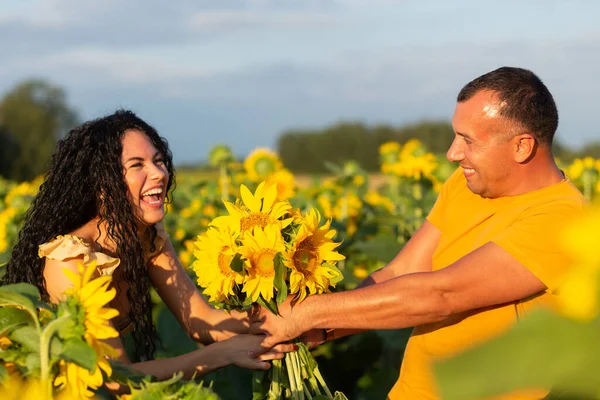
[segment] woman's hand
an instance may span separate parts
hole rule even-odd
[[[262,341],[265,339],[265,335],[240,334],[220,342],[226,348],[227,356],[229,363],[234,364],[240,367],[250,369],[260,369],[265,370],[270,368],[270,363],[266,362],[267,361],[283,358],[285,353],[297,350],[297,346],[290,344],[279,344],[268,350],[261,346]]]

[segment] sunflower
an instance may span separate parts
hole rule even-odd
[[[277,154],[269,149],[263,148],[257,148],[247,156],[244,162],[244,167],[250,180],[257,182],[265,179],[272,174],[283,168],[283,165]]]
[[[290,203],[286,201],[276,201],[277,195],[277,189],[276,185],[268,185],[263,181],[257,188],[254,196],[245,185],[241,185],[240,191],[243,203],[234,204],[229,202],[223,202],[230,215],[215,218],[211,224],[219,228],[226,227],[233,234],[243,233],[257,226],[264,228],[268,225],[276,225],[279,230],[288,226],[292,220],[291,218],[281,220],[281,218],[287,215],[291,209]]]
[[[68,299],[59,305],[59,316],[63,311],[71,314],[75,328],[73,332],[79,333],[94,350],[97,358],[97,364],[92,372],[76,364],[61,360],[59,364],[59,373],[54,382],[54,386],[59,386],[75,396],[84,397],[91,397],[94,393],[88,389],[96,389],[102,385],[103,381],[102,370],[109,376],[113,373],[106,356],[113,357],[119,356],[114,348],[102,341],[105,339],[117,337],[119,333],[110,325],[109,321],[118,315],[118,310],[105,307],[115,296],[116,292],[114,288],[108,289],[112,276],[105,276],[92,279],[92,276],[96,270],[96,263],[92,262],[87,265],[79,264],[77,273],[67,269],[62,269],[73,284],[73,287],[65,291]]]
[[[34,377],[30,377],[26,379],[16,374],[12,374],[5,377],[0,383],[0,398],[4,400],[18,400],[25,399],[48,400],[75,400],[80,398],[76,396],[62,391],[54,397],[49,389],[49,385],[39,379]]]
[[[572,268],[565,276],[560,288],[560,296],[558,296],[558,311],[564,315],[578,320],[587,321],[594,319],[600,311],[600,305],[598,301],[598,296],[600,272],[600,255],[597,250],[597,239],[600,234],[600,207],[595,207],[587,210],[585,214],[575,219],[559,231],[561,248],[570,259]]]
[[[275,268],[274,261],[277,254],[285,252],[285,245],[284,240],[278,227],[274,225],[267,225],[263,230],[258,227],[254,227],[251,231],[244,232],[242,244],[240,248],[240,253],[244,259],[244,266],[247,273],[244,283],[243,292],[247,293],[251,298],[253,302],[256,302],[261,294],[264,300],[269,301],[273,298],[273,290],[275,274]]]
[[[194,255],[197,259],[192,265],[194,271],[198,277],[197,281],[199,286],[205,288],[204,293],[209,297],[209,301],[214,302],[223,302],[230,296],[235,294],[233,290],[236,284],[242,284],[244,279],[243,275],[235,271],[231,267],[231,263],[237,252],[236,237],[225,227],[219,229],[212,227],[200,235],[194,243]]]
[[[294,175],[287,169],[284,168],[270,175],[267,179],[267,185],[271,184],[276,186],[277,190],[277,199],[282,200],[287,200],[294,196],[296,185],[294,179]]]
[[[297,293],[297,298],[300,302],[308,295],[307,290],[311,295],[328,291],[329,286],[341,280],[341,273],[333,264],[338,261],[346,258],[334,249],[340,245],[331,240],[337,231],[329,229],[330,221],[319,227],[320,214],[313,208],[305,217],[296,236],[291,249],[285,253],[284,262],[291,270],[290,277],[290,293]]]

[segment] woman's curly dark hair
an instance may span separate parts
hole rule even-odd
[[[38,255],[38,246],[52,240],[58,235],[68,234],[98,216],[101,223],[106,222],[108,236],[116,242],[117,256],[121,261],[123,278],[130,284],[127,296],[131,306],[130,319],[136,325],[133,334],[136,345],[136,360],[152,359],[155,348],[156,331],[152,319],[150,289],[143,252],[142,238],[139,237],[133,207],[127,196],[128,187],[124,179],[122,160],[122,137],[127,130],[136,129],[144,132],[163,157],[169,176],[167,187],[167,202],[171,201],[171,190],[175,182],[175,171],[167,141],[158,135],[157,131],[130,111],[119,110],[113,114],[87,122],[69,132],[65,138],[59,141],[44,182],[27,213],[25,222],[13,251],[2,284],[26,282],[37,286],[43,299],[47,301],[48,297],[43,274],[44,261]],[[157,233],[153,225],[148,239],[153,243]]]

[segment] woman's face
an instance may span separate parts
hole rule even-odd
[[[163,154],[158,151],[143,131],[131,129],[125,132],[122,141],[122,164],[124,168],[124,176],[128,189],[127,195],[133,206],[137,218],[146,225],[152,225],[164,219],[164,204],[169,176],[164,160]]]

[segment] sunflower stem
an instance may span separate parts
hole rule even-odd
[[[227,167],[225,163],[221,163],[220,166],[220,185],[221,193],[223,198],[228,201],[229,199],[228,177],[227,172]]]
[[[310,359],[314,359],[306,346],[301,346],[301,351],[300,355],[301,357],[301,361],[304,365],[305,370],[308,376],[307,380],[311,387],[313,394],[318,395],[322,395],[321,391],[320,391],[318,383],[313,372],[309,370],[311,364]]]
[[[50,343],[51,340],[56,331],[61,327],[62,323],[70,319],[71,314],[67,312],[66,314],[49,323],[42,332],[40,336],[40,373],[42,381],[47,381],[49,377],[49,373],[50,367],[49,363]]]
[[[269,393],[269,399],[279,399],[281,395],[281,386],[280,381],[282,373],[282,360],[273,360],[272,364],[273,370],[272,382],[271,387]]]
[[[292,397],[294,400],[298,400],[299,398],[298,393],[298,389],[296,385],[296,382],[294,374],[294,369],[293,367],[294,363],[292,359],[291,353],[286,353],[285,358],[285,362],[286,368],[288,375]]]
[[[297,351],[295,351],[290,353],[292,358],[293,365],[294,371],[294,376],[296,380],[296,384],[298,391],[299,399],[304,400],[304,386],[301,375],[301,369]]]
[[[333,398],[333,397],[326,384],[318,368],[318,366],[316,366],[314,370],[314,373],[317,379],[323,388],[328,398]]]

